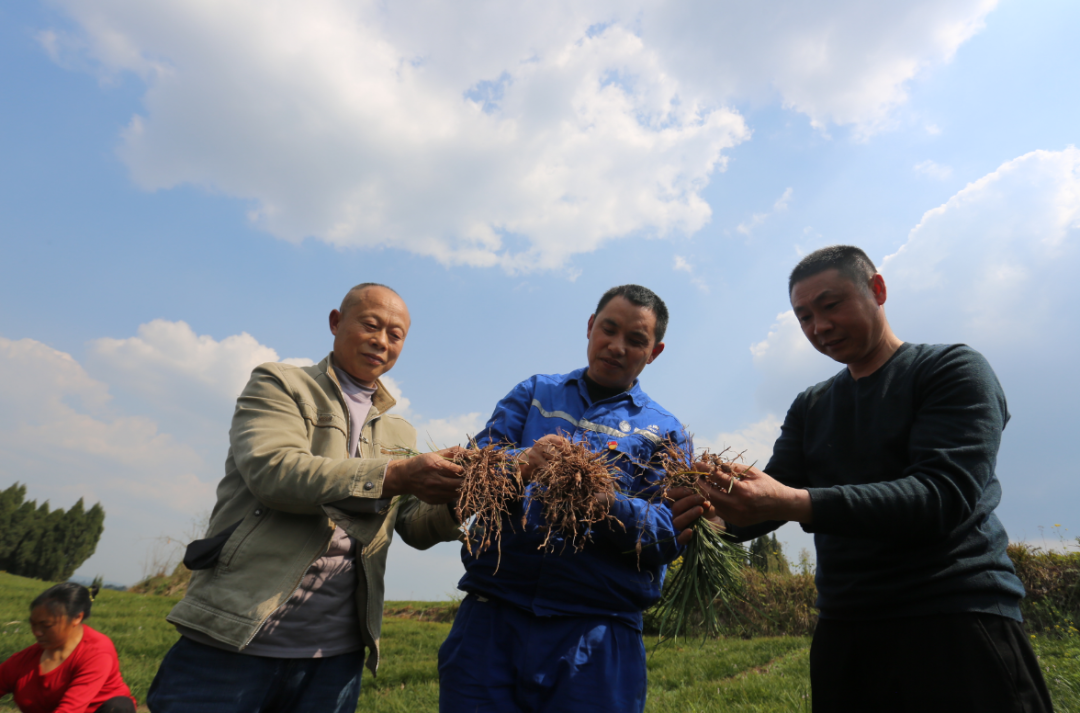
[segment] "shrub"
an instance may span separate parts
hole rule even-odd
[[[1039,631],[1051,634],[1067,632],[1069,627],[1080,630],[1080,552],[1055,552],[1021,543],[1010,544],[1007,551],[1027,592],[1025,599],[1021,603],[1021,609],[1027,629],[1032,632]]]
[[[127,591],[143,594],[149,594],[163,596],[177,596],[185,593],[192,573],[182,563],[178,563],[172,573],[168,575],[161,573],[151,576],[131,587]]]
[[[734,610],[723,614],[728,635],[735,635],[747,638],[765,636],[807,636],[812,634],[819,616],[814,606],[816,599],[816,588],[813,574],[785,574],[747,569],[744,573],[746,584],[746,600],[736,604]]]

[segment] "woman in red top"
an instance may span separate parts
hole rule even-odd
[[[111,640],[83,623],[90,616],[91,596],[86,587],[70,582],[53,586],[35,598],[31,605],[31,629],[38,643],[13,655],[0,666],[0,696],[12,693],[16,704],[23,713],[135,713],[135,700],[120,676],[118,656]]]

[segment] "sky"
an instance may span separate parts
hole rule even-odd
[[[1076,321],[1067,314],[1080,295],[1080,50],[1071,31],[1080,24],[1080,4],[1064,1],[922,0],[868,4],[854,0],[543,2],[196,0],[53,0],[0,5],[0,488],[22,481],[31,498],[67,509],[79,498],[102,503],[107,515],[99,550],[76,574],[129,585],[173,556],[211,510],[224,465],[232,407],[253,366],[267,361],[318,362],[332,349],[327,317],[351,285],[371,280],[392,285],[409,305],[413,323],[402,355],[386,382],[425,443],[448,446],[479,430],[501,396],[533,373],[563,373],[585,365],[586,322],[603,290],[630,281],[655,289],[672,312],[665,352],[641,375],[642,388],[684,422],[698,446],[733,447],[764,464],[792,398],[841,367],[813,350],[795,325],[786,293],[786,277],[800,257],[827,244],[858,244],[876,261],[889,286],[887,317],[905,342],[967,343],[986,355],[1004,386],[1011,412],[997,466],[1005,495],[997,511],[1012,539],[1059,546],[1080,534],[1080,478],[1067,446],[1080,427]],[[390,599],[443,599],[453,594],[463,568],[453,543],[417,553],[398,541],[391,550],[386,592]],[[789,524],[778,533],[793,560],[813,539]]]

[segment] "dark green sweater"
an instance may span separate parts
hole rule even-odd
[[[862,619],[958,612],[987,612],[1020,620],[1019,601],[1025,592],[1006,553],[1007,535],[994,511],[1002,495],[995,469],[1001,434],[1009,417],[1001,385],[983,355],[964,345],[902,345],[883,367],[856,382],[846,370],[798,395],[789,411],[766,472],[789,486],[808,489],[813,505],[813,524],[803,528],[816,535],[818,606],[824,618]],[[762,530],[760,526],[743,530],[745,536]]]

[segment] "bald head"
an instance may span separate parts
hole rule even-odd
[[[363,295],[368,289],[377,288],[388,291],[400,299],[400,295],[394,290],[388,286],[379,283],[369,282],[365,282],[352,287],[347,293],[343,299],[339,308],[339,312],[343,315],[347,314],[349,309],[358,302],[363,299]]]
[[[340,310],[336,309],[330,313],[330,328],[334,338],[334,355],[336,364],[362,383],[370,385],[381,375],[393,367],[403,346],[411,322],[407,307],[399,295],[389,287],[373,283],[363,283],[351,289],[343,299]]]

